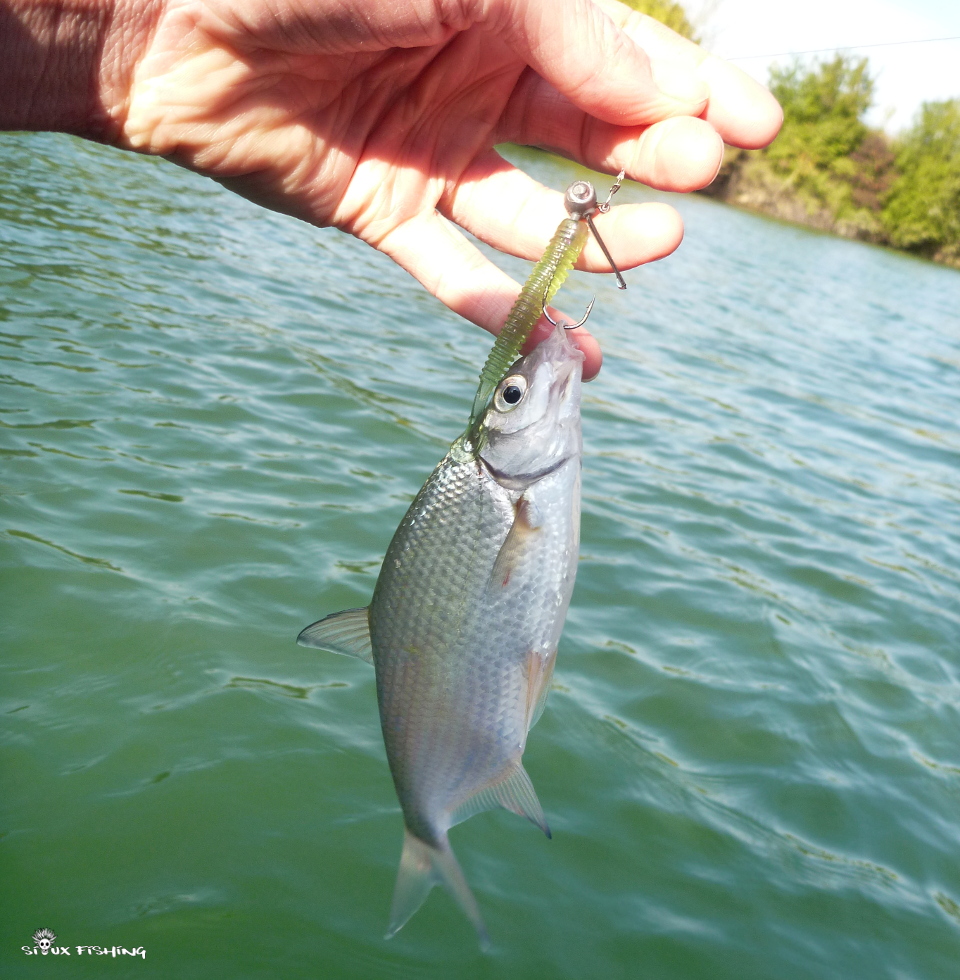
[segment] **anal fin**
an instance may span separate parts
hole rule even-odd
[[[518,764],[516,770],[505,780],[497,786],[501,806],[521,816],[525,817],[542,830],[549,840],[552,836],[540,803],[531,781],[522,764]]]
[[[473,795],[453,811],[451,818],[451,825],[455,825],[478,813],[501,807],[528,819],[535,825],[540,828],[548,839],[552,836],[541,806],[529,776],[523,767],[522,763],[518,763],[516,768],[502,781],[485,787]]]
[[[373,665],[373,657],[370,637],[368,611],[367,607],[339,611],[329,615],[301,631],[297,638],[297,643],[302,646],[312,647],[360,659]]]

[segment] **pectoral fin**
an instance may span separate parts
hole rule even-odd
[[[513,571],[525,554],[531,539],[540,532],[541,516],[536,506],[525,497],[521,496],[515,505],[515,519],[499,551],[491,573],[491,584],[501,587],[507,586]]]
[[[553,671],[556,658],[556,649],[544,657],[536,651],[531,651],[528,656],[527,669],[527,732],[536,724],[543,712],[550,689]]]
[[[301,631],[297,638],[297,643],[302,646],[317,648],[336,653],[357,658],[373,664],[373,657],[369,629],[368,608],[349,609],[331,614]]]

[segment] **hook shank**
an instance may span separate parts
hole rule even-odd
[[[599,235],[591,215],[587,215],[585,219],[593,235],[610,265],[617,279],[617,285],[619,289],[626,289],[627,287],[625,280],[617,267],[610,253],[602,239]]]

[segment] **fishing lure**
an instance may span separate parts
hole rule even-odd
[[[546,310],[546,305],[562,285],[583,249],[589,231],[593,234],[617,278],[618,289],[626,289],[626,283],[598,232],[593,220],[594,213],[608,211],[612,197],[619,190],[626,172],[621,170],[605,201],[599,204],[595,189],[589,181],[579,180],[571,184],[565,192],[564,203],[568,216],[559,225],[540,260],[532,270],[510,312],[482,369],[479,386],[474,401],[468,431],[476,438],[479,421],[494,391],[518,356],[542,313],[556,326]],[[589,316],[593,306],[592,300],[583,318],[568,328],[580,327]]]

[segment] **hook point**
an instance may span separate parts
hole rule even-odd
[[[584,316],[576,323],[568,324],[562,320],[558,321],[554,320],[547,309],[546,290],[542,303],[542,313],[546,318],[554,327],[561,326],[566,330],[571,330],[579,328],[585,324],[591,313],[596,300],[596,296],[593,297],[588,305]]]

